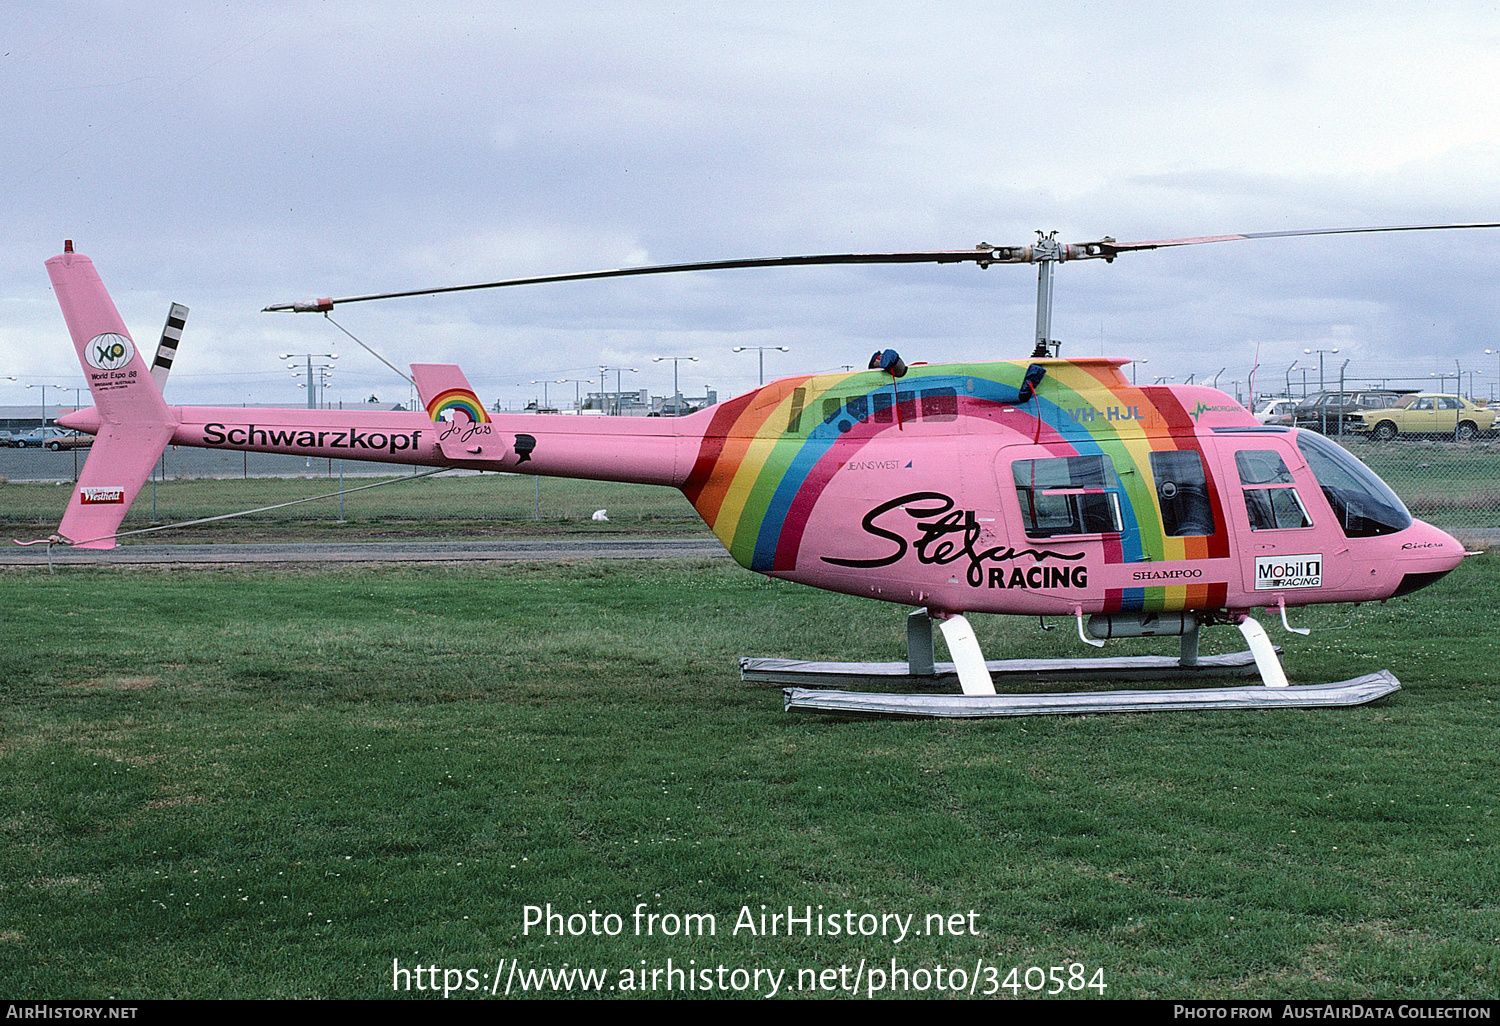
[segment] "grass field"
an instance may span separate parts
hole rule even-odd
[[[1336,680],[1389,665],[1406,688],[1381,704],[1356,710],[1137,715],[975,722],[848,720],[783,714],[776,690],[738,683],[734,657],[899,658],[902,610],[775,583],[716,562],[260,571],[210,570],[3,572],[8,620],[0,674],[0,992],[12,997],[391,996],[394,964],[473,971],[485,991],[497,966],[611,971],[696,967],[784,970],[781,995],[820,979],[805,972],[857,966],[964,972],[1006,997],[1007,970],[1057,966],[1102,970],[1107,997],[1493,997],[1500,986],[1500,811],[1492,613],[1500,603],[1500,569],[1484,555],[1417,595],[1355,611],[1353,629],[1278,638],[1294,681]],[[960,936],[759,936],[733,930],[740,908],[909,915],[961,914]],[[1077,639],[1018,620],[976,618],[988,654],[1078,653]],[[523,930],[524,907],[550,904],[561,913],[619,913],[621,936],[545,936]],[[716,916],[715,936],[634,936],[633,910]],[[1341,627],[1347,610],[1298,611],[1297,623]]]

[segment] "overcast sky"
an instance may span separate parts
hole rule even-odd
[[[406,398],[407,385],[319,317],[259,313],[267,303],[626,265],[786,254],[1027,244],[1040,227],[1075,242],[1347,226],[1500,220],[1500,14],[1493,3],[649,3],[27,3],[5,0],[0,26],[0,379],[0,403],[35,402],[24,384],[83,384],[42,265],[69,238],[94,260],[137,341],[152,348],[172,300],[192,307],[167,399],[175,403],[297,402],[301,394],[278,352],[339,352],[331,399]],[[908,361],[1026,357],[1031,346],[1035,273],[1032,267],[906,266],[743,271],[547,286],[349,306],[333,316],[394,362],[459,362],[486,403],[525,404],[537,379],[597,378],[600,364],[640,368],[627,385],[671,393],[671,365],[652,356],[698,356],[682,368],[683,392],[740,393],[756,384],[756,356],[732,345],[788,345],[766,359],[771,376],[863,365],[873,349],[895,347]],[[1495,297],[1500,230],[1233,242],[1060,267],[1054,328],[1066,354],[1145,358],[1140,377],[1245,379],[1259,350],[1258,390],[1278,389],[1294,359],[1316,370],[1320,347],[1331,379],[1345,358],[1358,377],[1480,370],[1476,392],[1500,386],[1500,300]]]

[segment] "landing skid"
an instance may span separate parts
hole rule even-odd
[[[1076,715],[1115,712],[1190,711],[1292,708],[1345,707],[1369,703],[1399,690],[1399,681],[1388,671],[1384,670],[1351,680],[1329,684],[1274,688],[1261,685],[1185,690],[1086,692],[1056,694],[971,696],[967,695],[911,695],[784,688],[785,710],[913,717],[972,718],[1048,715]]]
[[[991,677],[1038,681],[1118,681],[1147,680],[1158,681],[1253,677],[1258,673],[1254,656],[1249,650],[1230,654],[1200,657],[1196,664],[1183,665],[1175,656],[1132,656],[1072,659],[1064,658],[996,660],[984,663]],[[747,682],[807,685],[813,687],[845,687],[873,684],[936,689],[957,687],[960,678],[953,662],[936,662],[931,673],[913,673],[908,662],[818,662],[787,659],[742,657],[740,661],[741,679]]]
[[[984,660],[969,623],[960,615],[938,621],[954,661],[940,664],[934,661],[932,620],[924,609],[908,618],[908,658],[907,662],[861,663],[814,662],[771,658],[741,658],[740,667],[743,681],[811,685],[784,689],[785,709],[873,715],[960,718],[1164,711],[1287,708],[1346,707],[1374,701],[1400,689],[1398,681],[1387,669],[1336,684],[1289,686],[1276,650],[1258,623],[1247,616],[1238,624],[1250,650],[1226,655],[1199,656],[1197,626],[1182,636],[1180,655],[1074,659]],[[1185,680],[1254,676],[1261,677],[1260,685],[1186,689],[997,695],[993,678],[1040,680]],[[963,694],[888,694],[824,689],[832,687],[868,685],[938,688],[957,684]],[[1080,614],[1079,635],[1089,644],[1102,644],[1085,637]]]

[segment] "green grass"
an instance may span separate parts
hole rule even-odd
[[[1137,715],[973,722],[852,720],[783,714],[776,689],[738,683],[734,657],[899,658],[902,610],[773,582],[716,562],[265,571],[78,569],[4,572],[8,629],[0,655],[0,991],[11,997],[389,996],[393,961],[490,973],[501,957],[532,967],[718,966],[802,969],[868,964],[1103,967],[1110,997],[1493,997],[1500,979],[1497,765],[1490,614],[1500,603],[1500,571],[1486,555],[1417,595],[1355,612],[1355,629],[1279,638],[1294,681],[1336,680],[1389,665],[1406,685],[1394,698],[1359,710]],[[909,914],[976,912],[980,936],[881,938],[731,936],[738,909],[763,905]],[[549,903],[564,913],[600,910],[626,916],[625,937],[546,937],[522,933],[522,907]],[[1044,634],[1023,620],[976,618],[989,656],[1080,652],[1066,629]],[[653,911],[717,915],[714,938],[630,937],[629,913],[641,902]],[[1297,623],[1341,626],[1345,610],[1298,611]],[[1227,646],[1239,635],[1221,629],[1205,639]]]
[[[708,530],[681,492],[665,487],[482,473],[405,481],[344,495],[342,514],[338,498],[323,499],[212,524],[124,539],[122,543],[409,538],[483,538],[577,534],[600,535],[706,535]],[[311,478],[193,479],[167,481],[143,487],[122,526],[124,532],[158,523],[177,522],[266,507],[339,491],[336,476]],[[14,537],[43,537],[55,531],[71,493],[69,487],[42,483],[0,483],[0,529]],[[372,483],[369,478],[346,478],[346,489]],[[598,509],[607,509],[608,523],[590,519]]]

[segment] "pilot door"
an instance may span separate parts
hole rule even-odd
[[[1301,604],[1304,596],[1340,583],[1347,574],[1347,544],[1338,529],[1311,470],[1288,434],[1224,436],[1220,451],[1223,480],[1237,484],[1229,503],[1235,517],[1243,588],[1270,606],[1283,599],[1291,604]]]

